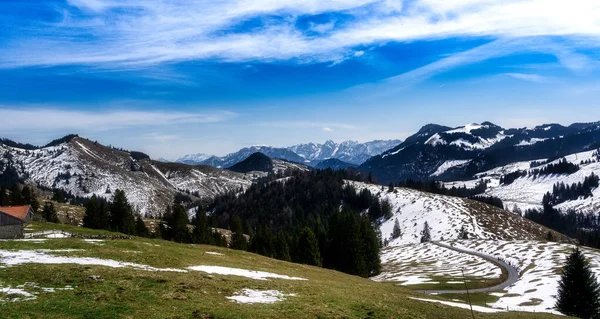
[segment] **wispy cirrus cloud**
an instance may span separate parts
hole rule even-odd
[[[326,132],[330,132],[336,129],[341,129],[352,130],[357,129],[357,126],[350,124],[345,123],[323,122],[299,121],[275,121],[271,122],[262,122],[257,124],[263,126],[281,128],[322,128]]]
[[[537,74],[525,73],[504,73],[503,75],[520,80],[537,83],[547,83],[553,80],[552,79],[551,77],[545,76]]]
[[[128,110],[104,111],[80,111],[55,108],[45,108],[35,107],[29,108],[0,106],[0,118],[11,119],[10,121],[4,121],[0,128],[0,132],[18,133],[16,132],[68,130],[72,132],[87,131],[105,131],[128,128],[143,128],[155,126],[169,126],[187,124],[203,124],[224,122],[236,118],[237,114],[229,111],[195,112],[144,111]]]
[[[140,67],[184,61],[215,59],[234,62],[294,60],[300,62],[336,62],[352,56],[356,47],[378,45],[392,41],[398,42],[455,37],[486,37],[492,39],[511,39],[556,36],[572,38],[571,45],[586,48],[600,48],[600,3],[594,0],[555,1],[539,0],[450,0],[446,1],[420,0],[413,1],[389,0],[300,1],[280,0],[171,1],[167,0],[69,0],[65,5],[52,3],[53,8],[63,16],[59,21],[31,21],[19,23],[10,18],[2,27],[12,30],[8,39],[0,43],[0,67],[44,66],[51,65],[88,65],[109,68]],[[348,17],[339,23],[311,23],[309,29],[300,27],[296,22],[299,17],[310,18],[324,13]],[[571,69],[584,68],[586,60],[569,58],[569,52],[559,54],[563,64]]]

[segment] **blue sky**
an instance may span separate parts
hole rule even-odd
[[[488,120],[507,127],[521,127],[553,122],[565,123],[600,120],[600,3],[596,0],[553,1],[549,0],[409,0],[302,0],[224,0],[220,1],[134,0],[5,0],[0,2],[0,119],[0,136],[40,145],[70,132],[104,143],[147,152],[154,157],[176,158],[187,153],[201,152],[222,155],[252,144],[283,146],[304,142],[404,138],[429,122],[453,126]]]

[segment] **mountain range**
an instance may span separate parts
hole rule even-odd
[[[322,162],[331,159],[336,159],[342,162],[341,164],[337,161],[330,163],[335,166],[333,168],[356,166],[361,164],[371,157],[379,154],[401,143],[401,140],[379,140],[362,143],[354,141],[346,141],[339,143],[329,140],[322,144],[318,143],[309,143],[280,148],[262,145],[256,146],[245,147],[236,152],[220,157],[209,155],[203,153],[189,154],[175,160],[175,162],[190,164],[199,164],[208,165],[221,168],[228,168],[242,161],[251,155],[258,152],[266,155],[272,158],[276,158],[291,162],[302,163],[314,167],[327,168],[327,162],[323,164]]]
[[[380,182],[386,184],[390,181],[398,181],[407,179],[424,180],[460,180],[471,179],[476,174],[500,166],[515,162],[543,159],[554,159],[571,154],[595,149],[600,146],[600,122],[586,123],[577,123],[567,126],[556,124],[547,124],[529,128],[503,128],[490,122],[484,122],[480,124],[474,123],[455,128],[434,124],[425,125],[416,133],[397,146],[379,155],[374,156],[359,166],[358,170],[371,173]]]

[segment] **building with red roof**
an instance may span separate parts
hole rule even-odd
[[[23,236],[24,225],[28,223],[31,219],[33,215],[33,212],[30,206],[0,206],[0,239],[11,239],[22,238]]]

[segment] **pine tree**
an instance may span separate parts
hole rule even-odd
[[[209,227],[206,214],[202,205],[199,205],[196,211],[195,217],[193,221],[194,228],[192,232],[192,241],[197,244],[210,244],[213,242],[213,238],[211,234],[211,228]]]
[[[297,258],[298,263],[316,266],[321,266],[321,258],[317,238],[313,232],[309,227],[304,227],[300,232],[298,236],[297,249]]]
[[[393,182],[390,182],[388,186],[388,192],[392,193],[393,191],[394,193],[394,186]]]
[[[234,249],[243,250],[248,250],[248,241],[244,235],[242,223],[239,217],[235,216],[232,220],[231,228],[232,234],[230,248]]]
[[[86,205],[85,215],[83,219],[83,226],[88,228],[99,229],[108,229],[108,217],[107,208],[104,201],[100,199],[94,194],[90,199]]]
[[[187,243],[191,241],[190,234],[188,226],[189,221],[187,213],[184,207],[178,203],[173,206],[173,212],[171,217],[168,222],[169,230],[171,236],[171,240],[183,243]]]
[[[54,223],[58,223],[59,222],[54,204],[51,202],[45,202],[44,207],[42,212],[42,216],[44,217],[46,221]]]
[[[394,222],[393,230],[391,235],[392,239],[394,239],[398,238],[402,236],[402,234],[399,222],[397,218],[396,218]]]
[[[10,205],[15,206],[24,204],[23,198],[21,192],[21,190],[17,184],[13,184],[13,186],[11,188]]]
[[[276,236],[274,246],[275,244],[275,258],[280,260],[289,261],[291,260],[290,253],[290,251],[288,241],[285,235],[281,230]]]
[[[117,189],[114,193],[111,202],[109,206],[109,225],[112,230],[120,232],[127,234],[134,234],[135,230],[135,219],[133,213],[132,208],[127,199],[124,191]]]
[[[464,225],[463,225],[460,230],[459,233],[458,238],[461,239],[468,239],[468,232],[465,227]]]
[[[144,237],[149,237],[149,231],[142,218],[141,215],[137,215],[135,225],[135,233],[137,236]]]
[[[585,319],[596,318],[600,318],[600,287],[583,254],[578,248],[575,248],[572,253],[568,256],[559,283],[556,306],[559,311],[566,315]]]
[[[420,241],[421,243],[428,242],[431,240],[431,236],[430,231],[431,233],[431,229],[429,226],[427,220],[424,224],[424,227],[421,233],[421,239]]]
[[[1,184],[0,189],[0,206],[8,206],[9,204],[9,198],[7,194],[7,190],[5,186]]]

